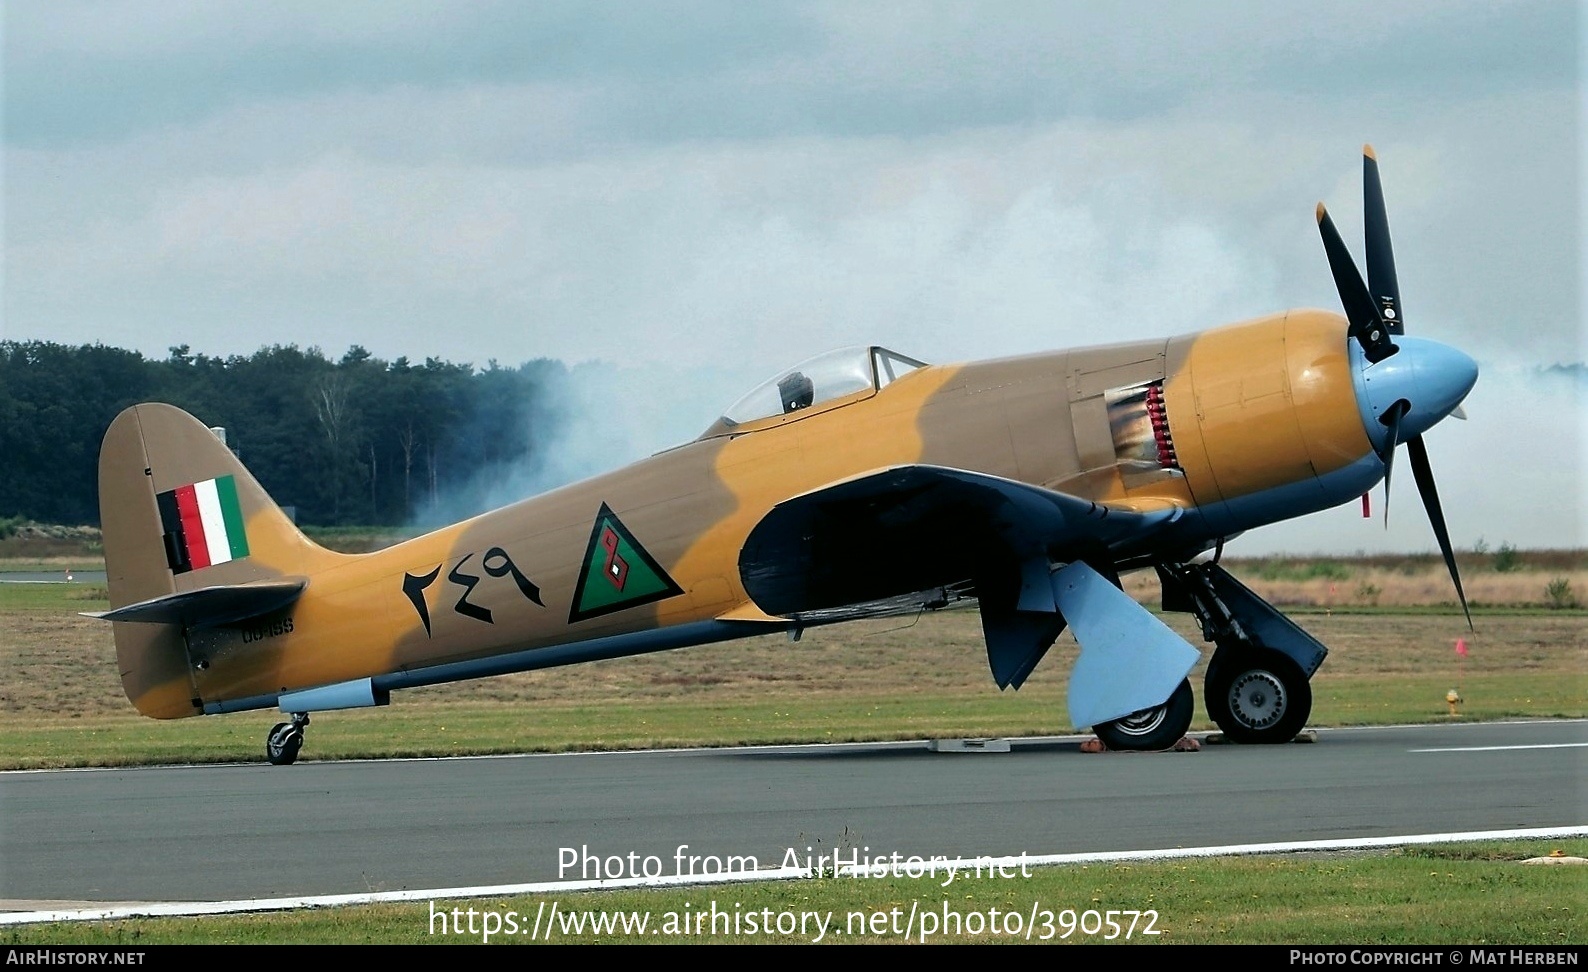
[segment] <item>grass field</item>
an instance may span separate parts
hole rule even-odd
[[[998,692],[990,681],[976,611],[960,609],[911,619],[864,622],[809,631],[798,644],[777,636],[398,693],[391,708],[330,713],[317,717],[303,758],[446,754],[1067,733],[1063,700],[1076,645],[1066,634],[1020,692]],[[1450,607],[1420,602],[1420,591],[1444,580],[1440,563],[1263,562],[1234,568],[1265,596],[1294,603],[1321,586],[1323,598],[1360,575],[1379,590],[1375,604],[1346,602],[1291,608],[1298,621],[1332,649],[1314,684],[1313,724],[1334,725],[1588,715],[1588,611],[1532,605],[1484,607],[1477,594],[1509,585],[1543,590],[1544,576],[1578,576],[1581,557],[1570,561],[1472,576],[1476,633]],[[120,692],[109,625],[76,614],[105,607],[103,589],[65,584],[0,584],[0,726],[7,734],[0,767],[32,767],[258,759],[265,731],[282,716],[272,711],[162,723],[138,717]],[[1157,595],[1150,573],[1130,577],[1131,591],[1150,604]],[[1189,615],[1165,616],[1196,645],[1202,642]],[[1444,697],[1454,687],[1464,699],[1457,716],[1450,716]],[[1455,637],[1466,637],[1471,652],[1464,661],[1453,652]]]

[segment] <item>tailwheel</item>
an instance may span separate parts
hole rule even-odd
[[[1170,749],[1184,736],[1190,725],[1194,711],[1194,699],[1189,680],[1183,680],[1168,700],[1161,705],[1142,710],[1117,720],[1093,726],[1093,731],[1109,750],[1153,751]]]
[[[295,761],[302,747],[304,740],[304,730],[310,721],[307,713],[294,713],[292,721],[275,725],[267,736],[266,748],[267,760],[274,765],[289,765]]]
[[[1294,661],[1282,653],[1267,650],[1258,652],[1216,653],[1208,668],[1205,679],[1205,702],[1208,714],[1231,742],[1255,744],[1287,743],[1301,731],[1310,715],[1312,696],[1308,679]]]

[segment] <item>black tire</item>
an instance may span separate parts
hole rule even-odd
[[[1312,699],[1309,681],[1293,660],[1280,652],[1262,651],[1215,657],[1207,671],[1204,684],[1204,699],[1208,714],[1230,742],[1249,744],[1277,744],[1290,742],[1304,727],[1310,714]]]
[[[1194,714],[1195,701],[1189,680],[1183,680],[1168,700],[1161,705],[1141,711],[1114,721],[1093,726],[1093,732],[1111,750],[1158,751],[1171,748],[1185,735]]]
[[[303,744],[303,735],[301,730],[292,723],[280,723],[273,728],[267,737],[266,752],[268,761],[274,765],[291,765],[296,759]]]

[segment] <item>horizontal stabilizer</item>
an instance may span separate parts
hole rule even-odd
[[[1078,727],[1096,726],[1166,702],[1198,662],[1201,653],[1112,583],[1083,562],[1074,562],[1052,575],[1054,597],[1082,650],[1069,679],[1068,704],[1072,724]]]
[[[305,578],[294,578],[209,587],[162,596],[103,612],[83,612],[84,616],[103,620],[176,625],[186,628],[214,627],[247,620],[269,614],[295,601],[308,584]]]

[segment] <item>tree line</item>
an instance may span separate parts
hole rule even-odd
[[[104,346],[0,341],[0,516],[66,524],[98,524],[97,455],[109,422],[128,404],[163,400],[186,410],[211,427],[225,427],[228,444],[278,503],[294,508],[298,522],[317,525],[391,525],[423,520],[443,496],[453,498],[508,467],[519,467],[551,442],[566,419],[560,404],[569,372],[561,362],[543,359],[508,368],[491,361],[483,368],[436,359],[383,361],[357,345],[333,361],[316,348],[268,346],[248,356],[214,357],[175,346],[164,360],[148,359],[139,352]]]

